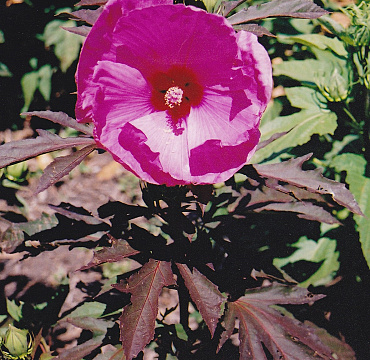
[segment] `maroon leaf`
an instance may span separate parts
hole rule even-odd
[[[350,191],[346,188],[345,184],[340,183],[323,177],[320,169],[304,171],[301,169],[303,163],[310,158],[312,154],[307,154],[307,155],[294,159],[275,164],[253,165],[255,169],[261,176],[285,182],[307,190],[314,193],[326,195],[331,195],[334,201],[341,205],[346,207],[351,211],[356,214],[362,215],[362,212]],[[274,182],[266,182],[266,186],[271,186],[277,190],[282,189],[278,183]]]
[[[340,224],[340,222],[328,212],[321,207],[308,202],[291,202],[287,203],[274,203],[263,206],[253,210],[256,212],[268,211],[291,212],[297,213],[299,218],[304,218],[304,219],[317,221],[329,224]]]
[[[203,275],[194,267],[192,272],[185,264],[176,263],[177,266],[188,290],[191,297],[213,336],[219,319],[221,315],[221,306],[226,300],[224,296],[219,291],[216,285],[214,284]]]
[[[46,119],[59,124],[65,127],[69,127],[84,133],[88,135],[92,136],[93,134],[92,128],[88,125],[83,124],[79,123],[73,118],[69,116],[63,112],[41,111],[35,111],[31,112],[27,112],[20,114],[22,115],[31,116],[35,116]]]
[[[94,253],[93,259],[86,265],[78,270],[85,270],[103,263],[112,262],[116,262],[128,257],[138,254],[140,251],[133,249],[126,240],[118,239],[111,237],[112,245],[111,247],[106,247]]]
[[[82,221],[86,223],[86,224],[93,225],[101,224],[104,220],[98,218],[93,215],[88,211],[81,207],[75,207],[72,205],[68,203],[61,203],[61,204],[57,206],[48,204],[50,205],[48,206],[53,209],[56,212],[63,215],[64,216],[78,221]]]
[[[91,25],[95,25],[94,24],[102,12],[104,7],[100,7],[95,10],[85,9],[78,10],[71,13],[65,13],[68,15],[73,19],[80,21],[83,21]]]
[[[233,26],[236,31],[244,30],[252,33],[260,37],[265,35],[273,37],[277,37],[276,36],[272,34],[269,30],[262,26],[255,24],[242,24],[240,25],[235,25]]]
[[[93,6],[97,5],[98,6],[103,5],[109,0],[81,0],[74,6]]]
[[[251,6],[246,9],[244,9],[229,17],[228,20],[232,25],[241,24],[253,20],[263,19],[269,17],[290,17],[312,19],[317,18],[328,13],[328,12],[315,4],[311,1],[307,0],[273,0],[266,3],[257,5]]]
[[[167,262],[151,259],[137,273],[131,276],[126,284],[121,283],[115,286],[118,290],[131,293],[131,304],[125,307],[122,315],[120,319],[121,339],[127,360],[133,359],[154,337],[155,323],[158,311],[158,298],[163,287],[175,284],[171,268],[171,264]]]
[[[40,179],[36,190],[36,194],[41,192],[53,185],[66,175],[70,173],[72,169],[81,163],[85,157],[87,157],[90,153],[96,149],[96,144],[92,144],[87,146],[68,155],[56,158],[53,162],[46,167],[43,174]]]
[[[88,35],[91,29],[91,26],[81,25],[83,26],[69,27],[60,27],[63,29],[72,33],[85,37]]]
[[[285,304],[307,304],[321,299],[325,295],[314,295],[306,289],[296,286],[290,286],[274,283],[270,286],[247,290],[246,295],[233,302],[229,303],[224,322],[226,332],[222,334],[219,348],[231,335],[235,326],[235,319],[239,318],[240,360],[267,360],[263,345],[268,349],[273,359],[296,360],[310,360],[314,358],[323,358],[334,359],[331,349],[320,341],[315,329],[298,321],[285,311],[279,311],[270,305]]]
[[[50,152],[61,149],[70,148],[81,145],[91,145],[96,143],[92,138],[76,137],[63,138],[44,130],[37,130],[40,136],[36,138],[14,141],[6,143],[0,146],[0,168],[15,163],[35,157],[41,154]]]
[[[237,8],[238,6],[247,1],[248,0],[240,0],[238,1],[223,1],[221,5],[221,11],[222,16],[227,17],[227,15]]]
[[[286,132],[282,132],[280,133],[276,133],[273,135],[268,139],[260,142],[257,146],[256,151],[257,151],[265,147],[269,144],[281,137],[288,133]]]

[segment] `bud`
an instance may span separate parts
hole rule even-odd
[[[32,352],[32,347],[33,343],[32,338],[27,329],[19,329],[10,324],[8,328],[2,341],[1,352],[5,359],[27,359],[29,354]]]
[[[6,176],[9,180],[17,182],[20,181],[20,182],[25,180],[28,166],[27,167],[27,162],[21,162],[8,166],[6,169]]]
[[[330,77],[328,78],[324,76],[317,80],[316,84],[321,92],[326,98],[329,102],[340,102],[346,100],[349,94],[350,90],[350,86],[349,81],[345,77],[340,74],[337,68],[334,69]]]

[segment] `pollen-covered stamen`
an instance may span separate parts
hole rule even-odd
[[[165,104],[170,108],[175,108],[173,107],[178,106],[181,104],[183,97],[183,93],[184,93],[182,89],[176,86],[172,87],[170,87],[166,92],[164,96]]]

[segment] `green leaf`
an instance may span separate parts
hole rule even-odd
[[[0,30],[0,44],[5,42],[5,39],[3,31]]]
[[[76,22],[72,20],[65,21],[59,20],[54,20],[46,25],[42,38],[44,42],[46,47],[54,46],[54,52],[57,57],[60,61],[60,66],[62,71],[65,72],[76,59],[78,58],[81,45],[83,41],[83,38],[77,35],[70,32],[64,30],[62,27],[72,27],[76,26]]]
[[[279,64],[273,64],[273,76],[280,76],[282,75],[290,77],[299,81],[304,82],[315,83],[315,80],[318,79],[325,74],[330,74],[333,70],[333,65],[329,62],[321,60],[309,59],[304,60],[295,60],[285,61]]]
[[[339,268],[340,265],[338,261],[339,253],[335,251],[336,247],[336,240],[332,240],[326,237],[320,238],[318,242],[311,240],[306,237],[301,237],[297,243],[291,245],[292,247],[298,249],[288,257],[284,258],[275,258],[273,261],[273,265],[281,269],[288,264],[297,262],[303,260],[317,263],[322,262],[320,268],[310,277],[301,283],[301,286],[307,287],[311,285],[316,286],[325,285],[332,280],[335,273]]]
[[[318,108],[317,110],[303,110],[292,115],[279,117],[261,127],[261,131],[262,135],[261,140],[266,139],[276,133],[286,132],[288,133],[280,137],[259,150],[255,153],[251,160],[251,163],[259,163],[269,158],[274,154],[276,155],[282,151],[308,142],[313,134],[317,134],[321,135],[328,134],[333,134],[337,127],[336,114],[332,112],[325,112]]]
[[[314,46],[322,50],[330,49],[338,55],[341,56],[346,57],[348,54],[343,43],[336,38],[330,38],[326,36],[318,34],[304,34],[302,35],[289,37],[292,41],[300,43],[309,46]]]
[[[203,0],[203,2],[206,7],[208,12],[213,12],[213,10],[215,6],[218,1],[219,0]]]
[[[39,81],[38,88],[40,92],[46,101],[50,101],[51,91],[51,80],[53,72],[52,67],[48,64],[46,64],[39,69],[38,73],[39,77]]]
[[[39,81],[39,76],[37,72],[32,72],[24,74],[21,80],[21,84],[24,98],[24,105],[21,111],[22,112],[27,111],[29,107],[31,104],[34,94],[38,87]]]
[[[15,301],[6,299],[7,309],[8,314],[16,321],[19,322],[22,318],[23,317],[22,314],[23,302],[20,302],[20,305],[17,305]]]
[[[333,159],[331,165],[337,172],[345,171],[347,172],[346,181],[349,185],[349,188],[359,205],[364,215],[365,216],[354,215],[354,219],[357,225],[357,230],[358,230],[363,253],[369,267],[370,267],[370,192],[370,178],[363,176],[366,165],[366,161],[362,156],[350,153],[349,153],[339,155]]]
[[[105,304],[98,302],[85,302],[80,306],[70,313],[67,317],[69,319],[79,317],[86,317],[97,318],[101,317],[106,309],[106,304]]]
[[[9,70],[8,68],[4,63],[0,62],[0,77],[12,77],[13,75]]]

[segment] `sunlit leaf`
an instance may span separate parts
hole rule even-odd
[[[92,136],[93,134],[92,128],[87,125],[79,123],[73,118],[68,116],[67,114],[63,112],[41,111],[31,111],[33,112],[28,112],[21,114],[27,116],[35,116],[46,119],[59,124],[65,127],[70,127],[83,133]]]
[[[83,41],[82,38],[64,30],[60,27],[75,27],[76,25],[75,21],[71,20],[66,21],[60,20],[53,20],[47,24],[44,30],[42,37],[45,43],[45,47],[54,46],[54,52],[57,57],[60,61],[60,66],[62,71],[65,73],[72,63],[78,58],[81,45]]]
[[[346,154],[342,154],[334,158],[331,164],[338,172],[343,171],[347,171],[346,181],[349,185],[350,190],[355,197],[364,215],[365,216],[354,215],[358,230],[363,253],[370,268],[370,200],[369,196],[370,192],[370,178],[363,176],[366,165],[366,161],[362,156],[354,154],[348,153]]]
[[[291,245],[292,247],[298,249],[288,257],[284,258],[275,258],[273,264],[280,269],[289,264],[304,260],[309,262],[322,263],[319,269],[311,276],[301,283],[301,286],[307,287],[310,285],[316,286],[325,285],[332,280],[335,273],[339,268],[340,265],[338,261],[339,256],[339,252],[335,251],[336,247],[336,241],[325,237],[318,240],[318,242],[311,240],[306,237],[301,237],[297,243]]]
[[[219,319],[221,315],[221,306],[226,301],[225,297],[221,294],[216,285],[212,283],[209,279],[202,274],[195,268],[190,270],[187,265],[176,263],[177,266],[188,290],[191,297],[213,336]]]
[[[94,140],[90,138],[77,137],[63,138],[44,130],[38,130],[39,136],[35,138],[9,142],[0,146],[0,168],[2,167],[28,159],[44,153],[51,152],[57,150],[74,147],[76,146],[91,145],[95,144]]]
[[[288,1],[284,0],[273,0],[266,3],[252,6],[242,10],[228,18],[229,22],[233,25],[247,22],[253,20],[257,20],[269,17],[277,17],[281,16],[288,17],[304,18],[313,19],[329,13],[309,0],[292,0]]]
[[[28,235],[32,235],[39,232],[44,230],[49,229],[57,225],[58,221],[54,215],[50,215],[43,213],[40,219],[23,223],[16,223],[12,224],[9,228],[0,235],[0,248],[5,252],[10,253],[23,243],[24,239],[24,232]]]
[[[150,259],[137,273],[131,276],[126,284],[120,283],[116,288],[121,291],[131,293],[131,304],[125,307],[122,315],[120,319],[121,339],[127,360],[133,359],[154,337],[155,322],[158,311],[158,298],[163,287],[175,284],[171,268],[171,264],[167,262]]]
[[[295,286],[288,286],[275,283],[270,286],[247,290],[246,295],[233,302],[229,302],[224,323],[225,331],[221,337],[220,346],[228,339],[234,330],[235,320],[239,318],[239,336],[240,342],[239,351],[241,360],[268,360],[263,345],[270,353],[273,359],[296,360],[310,360],[315,356],[319,356],[334,359],[331,349],[321,342],[314,329],[283,313],[272,307],[272,305],[285,304],[303,304],[312,303],[322,298],[324,295],[315,295],[302,288]]]
[[[46,189],[62,179],[66,175],[70,173],[72,169],[79,165],[90,153],[96,149],[96,145],[92,144],[87,146],[68,155],[64,156],[57,157],[54,161],[45,168],[43,174],[40,179],[35,193],[40,193]]]

